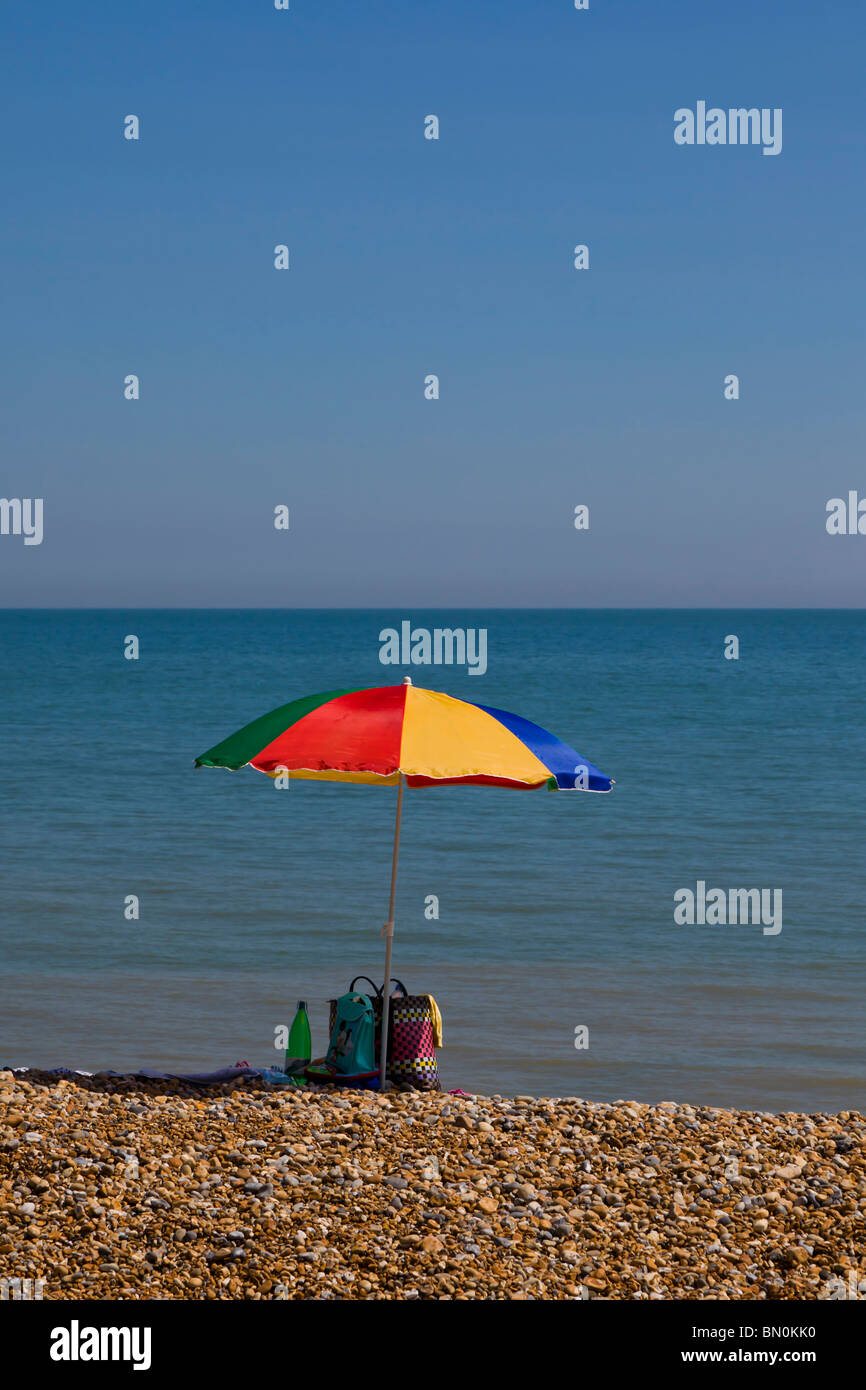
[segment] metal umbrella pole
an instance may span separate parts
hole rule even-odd
[[[383,928],[383,934],[386,938],[385,979],[383,994],[381,1043],[380,1050],[380,1089],[384,1092],[386,1085],[390,989],[392,950],[394,931],[394,911],[403,795],[405,780],[402,771],[399,776],[394,839],[388,919]]]

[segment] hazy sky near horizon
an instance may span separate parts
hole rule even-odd
[[[866,490],[864,458],[864,6],[857,0],[821,5],[800,0],[592,0],[586,13],[564,0],[294,0],[284,13],[271,0],[45,4],[9,11],[0,70],[6,147],[0,254],[4,326],[0,356],[3,451],[0,497],[45,499],[43,544],[0,534],[0,606],[863,606],[866,536],[828,536],[826,501]],[[699,103],[783,109],[783,151],[674,144],[674,110]],[[291,269],[274,270],[274,246],[289,246]],[[589,245],[590,269],[573,269],[575,245]],[[140,376],[140,400],[123,399],[127,374]],[[574,530],[575,505],[590,507],[589,531]],[[140,117],[140,140],[123,139],[126,115]],[[740,400],[724,399],[726,374],[739,375]],[[274,530],[276,505],[290,507],[290,530]],[[427,374],[439,375],[440,399],[424,399]],[[440,139],[423,138],[427,115],[439,116]]]

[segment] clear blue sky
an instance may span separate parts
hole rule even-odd
[[[2,77],[5,210],[0,240],[5,320],[0,361],[4,445],[0,496],[45,498],[44,544],[0,536],[0,603],[8,606],[863,605],[866,536],[830,538],[824,528],[826,499],[866,487],[864,444],[864,8],[860,0],[728,0],[591,0],[588,13],[563,0],[295,0],[286,14],[266,0],[48,2],[7,12]],[[675,146],[673,111],[696,104],[783,108],[783,151]],[[574,244],[590,245],[590,271],[572,269]],[[275,504],[290,505],[291,531],[273,530]],[[123,401],[123,378],[140,375],[141,400]],[[273,270],[273,247],[290,245],[291,270]],[[723,400],[723,377],[740,375],[741,400]],[[590,505],[590,531],[573,530],[575,504]],[[123,118],[140,116],[141,141],[123,140]],[[440,375],[441,399],[423,399],[425,374]],[[424,116],[440,117],[440,141],[423,139]]]

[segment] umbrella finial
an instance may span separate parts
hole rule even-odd
[[[407,675],[404,679],[402,683],[405,685],[412,685],[411,677]]]

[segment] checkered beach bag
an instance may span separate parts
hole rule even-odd
[[[389,998],[389,1031],[387,1079],[404,1088],[428,1091],[441,1090],[434,1040],[434,1019],[429,997],[425,995],[410,995],[400,980],[392,980],[404,993]],[[371,1000],[376,1025],[375,1052],[377,1063],[381,1056],[381,1031],[383,1000],[383,991],[367,977],[356,977],[348,988],[352,993],[358,980],[363,980],[372,986]],[[336,1013],[336,1000],[330,1000],[330,1029],[333,1030]]]

